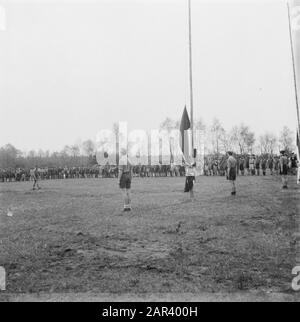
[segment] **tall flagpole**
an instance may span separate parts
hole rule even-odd
[[[189,23],[189,70],[190,90],[190,114],[191,122],[192,142],[192,149],[194,149],[194,120],[193,101],[193,86],[192,67],[192,34],[191,15],[191,0],[188,0]]]
[[[292,58],[293,69],[294,81],[295,90],[296,108],[297,112],[298,128],[298,132],[300,135],[300,119],[299,108],[298,93],[297,78],[296,73],[295,62],[294,49],[292,35],[291,22],[290,11],[290,7],[288,2],[287,5],[288,11],[289,29],[290,39]]]

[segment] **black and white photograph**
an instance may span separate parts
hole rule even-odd
[[[300,296],[300,51],[300,0],[0,0],[0,302],[79,302],[124,303],[121,310],[110,305],[97,312],[101,319],[114,318],[170,317],[175,318],[199,317],[200,305],[177,306],[173,303],[234,302],[300,302]],[[126,309],[126,303],[148,303],[147,310]],[[168,302],[168,309],[153,305]]]

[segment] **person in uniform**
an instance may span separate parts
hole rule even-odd
[[[242,176],[244,176],[245,168],[245,161],[244,157],[241,157],[240,161],[239,168],[240,171]]]
[[[31,169],[30,172],[31,179],[34,181],[33,185],[33,189],[34,191],[36,186],[38,189],[42,189],[41,188],[38,183],[39,177],[38,167],[36,165],[35,168]]]
[[[249,163],[250,157],[248,154],[245,158],[244,166],[247,172],[247,175],[251,174],[250,173],[250,164]]]
[[[296,154],[293,152],[290,158],[291,164],[291,169],[292,175],[296,175],[297,174],[298,162]]]
[[[280,157],[279,161],[280,169],[280,174],[282,177],[282,187],[283,189],[287,189],[288,187],[288,181],[287,177],[288,171],[288,158],[285,151],[283,150],[281,151],[280,152]]]
[[[273,175],[274,160],[273,159],[272,155],[271,155],[268,160],[268,166],[270,170],[270,174]]]
[[[274,161],[274,166],[275,174],[278,175],[279,173],[279,166],[280,168],[279,161],[279,157],[277,156],[275,156]]]
[[[119,181],[119,186],[122,191],[124,206],[123,210],[124,212],[132,210],[131,205],[131,192],[132,170],[132,166],[128,158],[127,152],[124,148],[121,153],[121,157],[119,163],[118,175]]]
[[[204,175],[207,176],[209,175],[209,167],[208,162],[206,159],[204,166]]]
[[[213,176],[216,176],[218,173],[218,161],[216,160],[214,160],[212,166]]]
[[[193,189],[196,175],[196,164],[193,159],[193,161],[190,163],[186,162],[188,161],[184,161],[185,166],[186,180],[184,192],[189,192],[190,194],[190,200],[194,200],[194,193]]]
[[[232,188],[231,196],[232,195],[236,195],[236,184],[235,186],[236,178],[237,161],[233,156],[233,152],[229,151],[227,153],[228,157],[227,164],[227,179],[231,182]]]
[[[255,163],[254,155],[251,155],[249,161],[249,167],[251,175],[253,176],[255,173],[254,163]]]
[[[260,174],[260,162],[261,164],[259,156],[256,156],[255,160],[255,164],[256,174],[258,177]]]
[[[237,177],[239,175],[240,167],[240,157],[236,157],[237,164],[236,167],[236,171]]]
[[[263,176],[265,176],[266,175],[267,161],[265,157],[263,157],[261,161],[261,165]]]

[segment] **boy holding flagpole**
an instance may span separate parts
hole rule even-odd
[[[190,200],[194,200],[194,189],[193,191],[196,175],[196,164],[193,159],[190,163],[185,160],[184,161],[185,169],[186,179],[184,192],[189,192],[190,194]]]

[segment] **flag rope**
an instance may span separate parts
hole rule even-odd
[[[296,106],[298,125],[298,132],[300,135],[300,119],[299,108],[298,93],[297,78],[295,66],[295,61],[294,50],[292,34],[291,23],[290,12],[290,8],[289,3],[287,3],[288,13],[289,29],[290,41],[292,58],[293,70],[294,83],[295,91]]]

